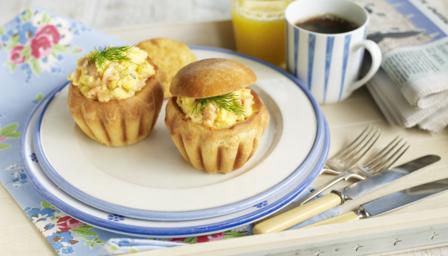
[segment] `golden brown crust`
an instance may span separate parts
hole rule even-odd
[[[95,100],[89,99],[82,95],[78,87],[71,85],[69,89],[68,104],[71,114],[79,128],[90,138],[98,142],[108,146],[122,146],[137,143],[149,135],[157,119],[163,100],[163,91],[161,86],[156,78],[149,78],[142,90],[138,92],[135,96],[121,100],[112,100],[108,102],[99,102]]]
[[[209,97],[226,94],[252,85],[256,80],[256,75],[250,68],[239,62],[232,60],[220,58],[212,58],[194,62],[186,66],[179,71],[173,79],[171,84],[170,91],[173,96],[200,98]]]
[[[269,114],[261,100],[253,90],[252,92],[254,99],[254,113],[247,119],[228,128],[216,129],[192,122],[182,111],[176,103],[176,98],[170,99],[167,104],[165,122],[170,131],[171,138],[184,159],[189,162],[197,169],[204,170],[210,173],[227,173],[244,165],[254,153],[257,148],[260,139],[269,121]]]
[[[147,52],[148,55],[159,68],[157,75],[157,77],[162,84],[164,91],[164,97],[171,97],[169,89],[172,79],[179,70],[186,65],[196,60],[196,57],[186,44],[173,40],[165,38],[155,38],[153,39],[143,41],[137,44],[137,47]]]

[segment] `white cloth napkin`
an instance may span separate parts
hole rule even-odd
[[[430,131],[434,132],[438,132],[442,130],[446,127],[448,126],[448,107],[445,107],[441,109],[435,112],[435,113],[419,123],[419,128]]]
[[[410,105],[423,109],[431,108],[445,101],[448,94],[448,61],[447,63],[448,54],[447,50],[448,44],[448,36],[428,43],[423,45],[413,46],[402,46],[385,53],[382,65],[383,69],[393,82]]]
[[[388,121],[391,123],[409,128],[417,125],[421,128],[433,132],[440,132],[448,123],[448,100],[440,100],[432,103],[431,106],[423,109],[410,105],[400,90],[391,80],[384,71],[380,70],[376,76],[368,83],[367,87],[377,104],[380,108]]]
[[[446,100],[448,96],[448,73],[441,72],[438,74],[429,74],[420,78],[421,79],[411,80],[404,84],[399,85],[394,81],[396,86],[398,87],[401,93],[410,105],[422,109],[430,108]],[[416,65],[410,60],[409,63],[401,64],[410,68]],[[448,41],[448,39],[440,40],[441,41]],[[414,60],[417,61],[424,61],[422,60]]]

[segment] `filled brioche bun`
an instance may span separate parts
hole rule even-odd
[[[68,104],[71,115],[78,126],[89,138],[102,144],[115,147],[134,144],[144,139],[151,133],[160,111],[163,100],[163,91],[162,87],[156,78],[152,77],[147,80],[144,88],[134,96],[126,99],[118,100],[112,100],[108,102],[100,102],[96,100],[89,99],[82,95],[78,87],[70,85],[69,89]]]
[[[206,59],[189,64],[178,72],[172,82],[171,92],[174,97],[169,100],[166,109],[165,123],[170,131],[171,138],[183,158],[195,168],[210,173],[228,173],[243,166],[254,154],[261,138],[269,122],[269,114],[261,99],[254,91],[247,88],[256,81],[256,75],[251,69],[236,61],[224,59]],[[210,97],[219,97],[242,89],[247,90],[251,100],[250,111],[245,118],[224,128],[211,127],[193,120],[184,111],[178,102],[178,98],[183,97],[203,100]]]
[[[254,113],[247,119],[234,125],[230,128],[218,129],[212,129],[203,125],[195,123],[188,119],[176,103],[174,98],[170,99],[167,104],[165,121],[170,130],[172,140],[184,159],[197,169],[206,171],[208,173],[227,173],[243,166],[254,154],[259,144],[259,141],[269,121],[269,114],[259,97],[253,92],[255,101],[254,106]]]

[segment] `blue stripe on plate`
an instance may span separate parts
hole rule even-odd
[[[325,73],[324,90],[324,103],[326,102],[328,89],[328,84],[329,76],[332,60],[333,51],[334,41],[335,38],[331,36],[327,38],[326,49],[325,69]]]
[[[313,70],[314,60],[315,42],[316,36],[313,34],[309,34],[308,43],[308,62],[307,81],[307,85],[309,90],[311,91],[312,85]]]
[[[294,35],[294,46],[293,44],[294,50],[294,65],[293,73],[297,78],[298,70],[298,58],[299,40],[299,36],[298,29],[294,28],[293,27]]]
[[[339,94],[339,98],[337,99],[341,100],[344,89],[345,80],[346,76],[347,67],[349,56],[349,50],[351,39],[351,35],[346,35],[344,39],[344,48],[343,57],[342,76],[341,81]]]

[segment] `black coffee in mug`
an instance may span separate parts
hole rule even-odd
[[[352,22],[338,16],[331,14],[325,14],[320,16],[319,16],[308,19],[304,21],[297,22],[295,25],[303,29],[310,31],[319,33],[330,34],[343,33],[351,31],[360,26]]]

